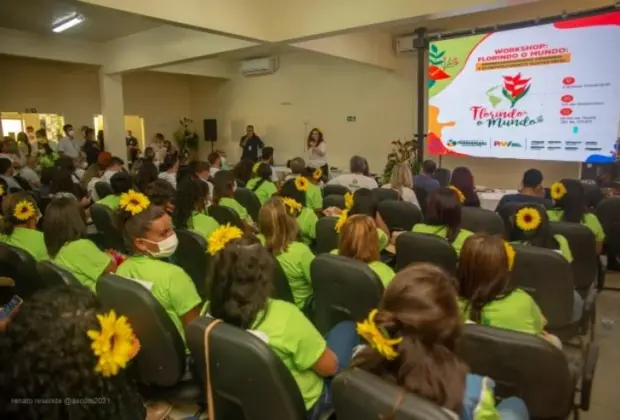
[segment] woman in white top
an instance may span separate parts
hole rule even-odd
[[[158,177],[167,181],[176,189],[177,183],[177,174],[179,167],[179,160],[177,154],[168,154],[164,159],[162,166],[162,172],[159,173]]]
[[[383,185],[382,188],[392,189],[398,192],[402,200],[409,202],[415,205],[419,208],[420,206],[414,191],[413,190],[413,179],[411,167],[408,162],[400,162],[393,169],[390,181],[390,183]]]
[[[326,151],[326,144],[323,137],[323,133],[317,128],[313,128],[309,134],[307,139],[308,159],[308,166],[314,169],[321,168],[323,176],[323,180],[327,181],[329,173]]]

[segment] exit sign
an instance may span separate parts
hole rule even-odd
[[[347,116],[347,122],[356,122],[356,116]]]

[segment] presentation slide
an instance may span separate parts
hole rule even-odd
[[[615,161],[620,118],[620,11],[526,28],[436,41],[429,45],[428,94],[428,146],[431,154],[446,155],[586,162],[599,163]]]

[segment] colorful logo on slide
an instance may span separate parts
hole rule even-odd
[[[515,106],[517,102],[527,95],[531,86],[529,82],[530,82],[531,78],[525,79],[521,78],[521,73],[516,74],[518,75],[512,76],[503,76],[504,80],[504,85],[502,91],[503,96],[510,101],[512,109]]]
[[[446,50],[440,50],[435,43],[431,43],[429,51],[428,85],[429,89],[434,86],[437,81],[448,79],[452,76],[446,71],[449,69],[458,65],[459,61],[457,57],[445,57]]]
[[[493,146],[495,147],[504,148],[519,148],[523,147],[521,143],[512,141],[501,140],[497,140],[493,142]]]

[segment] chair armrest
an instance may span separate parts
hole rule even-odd
[[[598,345],[594,343],[590,343],[586,350],[585,361],[583,366],[581,387],[580,392],[581,394],[580,409],[585,411],[589,410],[592,386],[595,370],[599,354],[599,349]]]
[[[582,315],[580,322],[580,333],[585,336],[590,328],[595,328],[592,324],[592,317],[595,316],[596,300],[598,296],[598,289],[595,287],[591,287],[588,291],[588,293],[584,299],[584,303]]]

